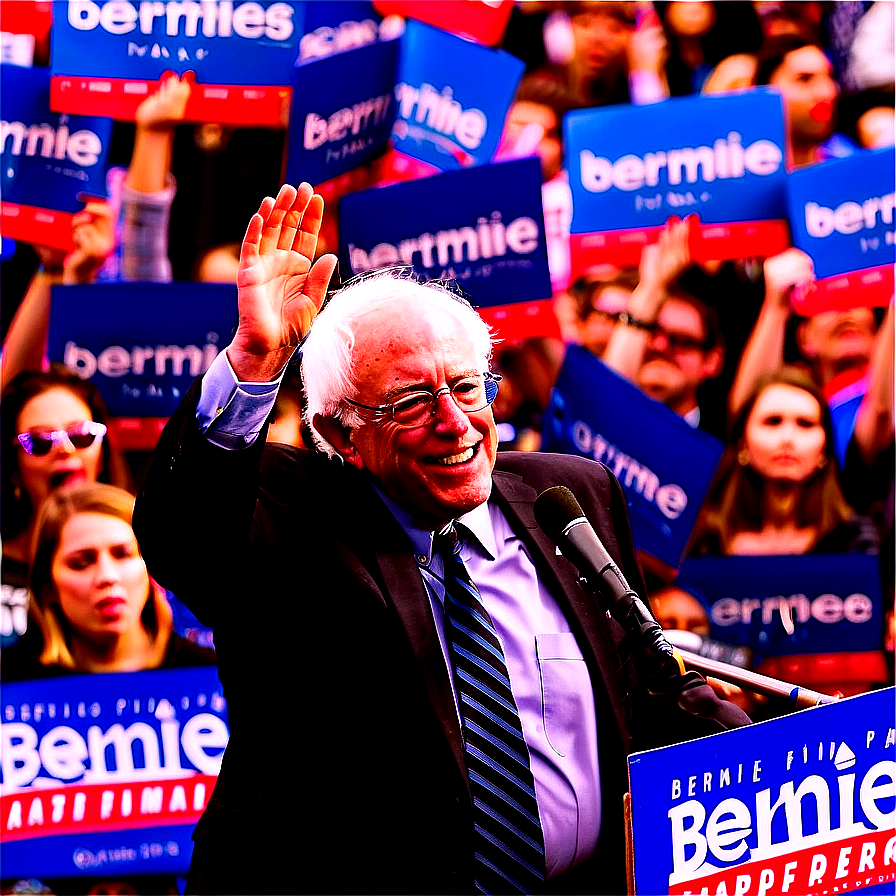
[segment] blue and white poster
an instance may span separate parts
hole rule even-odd
[[[302,64],[399,36],[403,28],[403,23],[394,20],[385,22],[370,0],[327,0],[327,2],[305,3],[303,33],[299,43],[298,63]]]
[[[71,223],[73,215],[84,208],[83,195],[106,196],[105,183],[113,121],[106,117],[60,114],[49,111],[50,71],[40,67],[27,68],[5,64],[0,67],[0,101],[3,117],[0,189],[3,235],[11,239],[68,250],[72,248]]]
[[[500,328],[502,336],[554,331],[557,322],[550,307],[551,287],[548,267],[541,194],[540,162],[533,157],[504,163],[478,166],[405,183],[348,194],[340,202],[340,259],[343,269],[355,274],[399,265],[410,266],[425,279],[455,279],[470,295],[483,316]]]
[[[117,0],[60,0],[55,6],[51,37],[52,107],[58,111],[83,112],[90,110],[121,119],[133,119],[134,111],[166,72],[194,73],[195,80],[185,114],[186,120],[255,125],[283,126],[288,108],[292,68],[298,53],[298,44],[303,31],[303,3],[297,0],[220,0],[216,2],[121,2]]]
[[[409,20],[401,40],[398,82],[395,87],[397,110],[392,139],[395,149],[440,171],[448,171],[491,162],[500,140],[506,116],[524,69],[524,63],[506,52],[485,47],[414,20]]]
[[[3,844],[3,874],[4,878],[99,877],[186,873],[192,853],[191,834],[213,790],[229,735],[227,708],[215,665],[141,672],[82,675],[3,684],[0,736],[0,770],[2,777],[0,816]]]
[[[684,562],[675,584],[697,596],[708,612],[713,640],[751,649],[759,672],[827,692],[874,682],[880,684],[890,680],[883,651],[884,621],[880,557],[858,553],[769,556],[760,558],[744,556],[687,558]]]
[[[196,283],[125,283],[53,287],[48,346],[49,360],[61,362],[75,374],[98,385],[112,417],[170,417],[194,380],[205,372],[219,352],[230,342],[238,321],[236,285]]]
[[[742,894],[752,896],[826,896],[859,891],[868,896],[893,893],[896,876],[896,741],[894,737],[894,689],[888,688],[692,741],[629,756],[635,893],[642,894]]]
[[[286,182],[296,184],[306,180],[314,185],[330,180],[379,156],[387,149],[396,112],[394,93],[398,59],[399,41],[375,43],[295,67],[293,75],[293,97],[290,115]]]
[[[676,98],[641,106],[627,104],[574,111],[564,116],[564,147],[573,200],[572,237],[573,265],[578,270],[591,263],[637,264],[641,248],[656,239],[661,226],[672,216],[697,215],[702,223],[701,239],[692,251],[698,260],[774,254],[790,245],[786,222],[784,126],[781,98],[772,91],[758,90],[738,94]]]
[[[581,346],[568,346],[565,360],[542,421],[542,450],[579,455],[602,462],[614,473],[625,492],[636,547],[671,568],[677,569],[723,450],[722,442],[707,433],[690,427],[680,416],[649,397]]]
[[[794,306],[799,314],[806,316],[830,309],[844,309],[861,305],[887,306],[892,296],[894,283],[893,266],[896,261],[894,210],[896,203],[896,154],[892,147],[878,150],[861,150],[850,156],[799,169],[791,173],[788,180],[788,205],[794,246],[806,252],[813,260],[816,279],[815,290]]]

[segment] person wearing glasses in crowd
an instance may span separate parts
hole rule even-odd
[[[499,382],[489,371],[492,334],[471,305],[447,286],[394,270],[363,275],[324,298],[337,260],[330,254],[315,258],[324,202],[306,182],[263,199],[242,243],[238,290],[239,322],[233,340],[189,391],[162,433],[135,509],[134,528],[150,573],[212,627],[232,730],[214,792],[195,832],[188,893],[423,893],[512,892],[616,893],[625,891],[623,802],[627,753],[638,743],[688,737],[750,722],[738,708],[718,698],[700,677],[691,692],[705,716],[678,715],[675,701],[652,704],[636,668],[616,655],[622,630],[608,619],[534,520],[534,498],[551,485],[569,485],[633,587],[644,593],[621,488],[604,467],[586,458],[499,450],[492,409]],[[316,451],[267,442],[264,435],[282,371],[300,343],[307,416]],[[492,673],[490,693],[468,663],[469,651]],[[512,838],[514,855],[478,837]],[[462,603],[469,614],[462,628],[454,616]],[[513,738],[515,759],[497,746]],[[499,790],[492,777],[514,771]],[[253,616],[260,599],[269,615]]]
[[[37,515],[44,500],[57,488],[66,488],[84,481],[106,481],[132,491],[131,475],[123,455],[112,446],[107,436],[108,411],[96,387],[69,372],[61,365],[51,365],[47,371],[24,371],[15,376],[4,389],[0,403],[0,431],[2,435],[2,491],[0,495],[0,529],[2,540],[3,640],[8,645],[24,632],[27,597],[26,581],[30,547]]]
[[[640,261],[638,286],[632,292],[625,310],[615,315],[616,322],[602,357],[607,365],[638,386],[645,394],[667,406],[692,426],[707,429],[720,438],[724,438],[724,424],[718,432],[702,414],[699,402],[701,386],[722,373],[724,358],[724,339],[716,309],[681,287],[681,279],[691,266],[689,235],[696,222],[695,218],[670,218],[660,235],[658,242],[644,247]]]

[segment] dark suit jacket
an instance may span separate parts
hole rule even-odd
[[[135,511],[135,528],[151,574],[214,628],[220,673],[229,707],[231,735],[213,797],[197,827],[190,885],[195,891],[226,893],[470,893],[470,804],[461,737],[448,676],[426,594],[409,541],[364,474],[320,454],[261,443],[240,451],[219,450],[199,436],[195,415],[196,387],[163,432]],[[603,465],[569,455],[500,453],[492,492],[569,619],[594,681],[602,778],[603,822],[598,852],[588,864],[553,883],[556,892],[625,893],[622,798],[627,784],[626,756],[636,744],[636,717],[643,690],[618,650],[622,631],[578,583],[575,568],[560,556],[535,522],[532,505],[540,490],[555,484],[569,485],[633,587],[644,595],[621,488]],[[721,729],[675,731],[670,741]]]

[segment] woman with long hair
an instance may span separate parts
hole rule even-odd
[[[692,554],[751,555],[862,552],[876,552],[879,541],[871,521],[857,515],[845,499],[839,484],[830,415],[825,397],[809,375],[799,368],[786,366],[760,379],[732,425],[729,443],[703,507],[695,531]]]
[[[121,672],[214,663],[217,659],[212,649],[198,646],[174,633],[171,609],[163,590],[149,577],[132,528],[134,497],[123,489],[103,483],[87,482],[64,489],[57,489],[44,501],[34,531],[29,572],[30,601],[28,634],[3,653],[0,675],[6,681],[76,673]]]
[[[3,647],[24,633],[26,621],[28,555],[37,513],[42,503],[53,490],[86,481],[106,481],[130,490],[132,486],[129,468],[121,452],[116,450],[109,436],[110,416],[96,386],[79,378],[60,365],[54,365],[45,371],[23,371],[13,378],[3,391],[0,403],[0,457],[3,469],[0,487],[0,535],[2,539],[2,599],[10,630],[3,632]]]

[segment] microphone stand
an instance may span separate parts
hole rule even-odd
[[[685,665],[703,674],[708,674],[748,690],[768,696],[784,698],[790,700],[797,709],[838,702],[840,698],[822,693],[732,665],[698,655],[688,651],[676,648],[676,652],[681,658]]]
[[[619,571],[615,568],[609,571],[618,576],[625,590],[610,611],[632,638],[636,663],[646,671],[653,688],[661,692],[676,684],[686,675],[685,667],[702,674],[707,674],[762,695],[787,699],[798,709],[839,702],[840,697],[819,692],[674,647],[667,639],[664,632],[636,593],[630,589]],[[601,577],[593,583],[588,576],[580,575],[580,585],[598,596],[607,596],[606,584]]]

